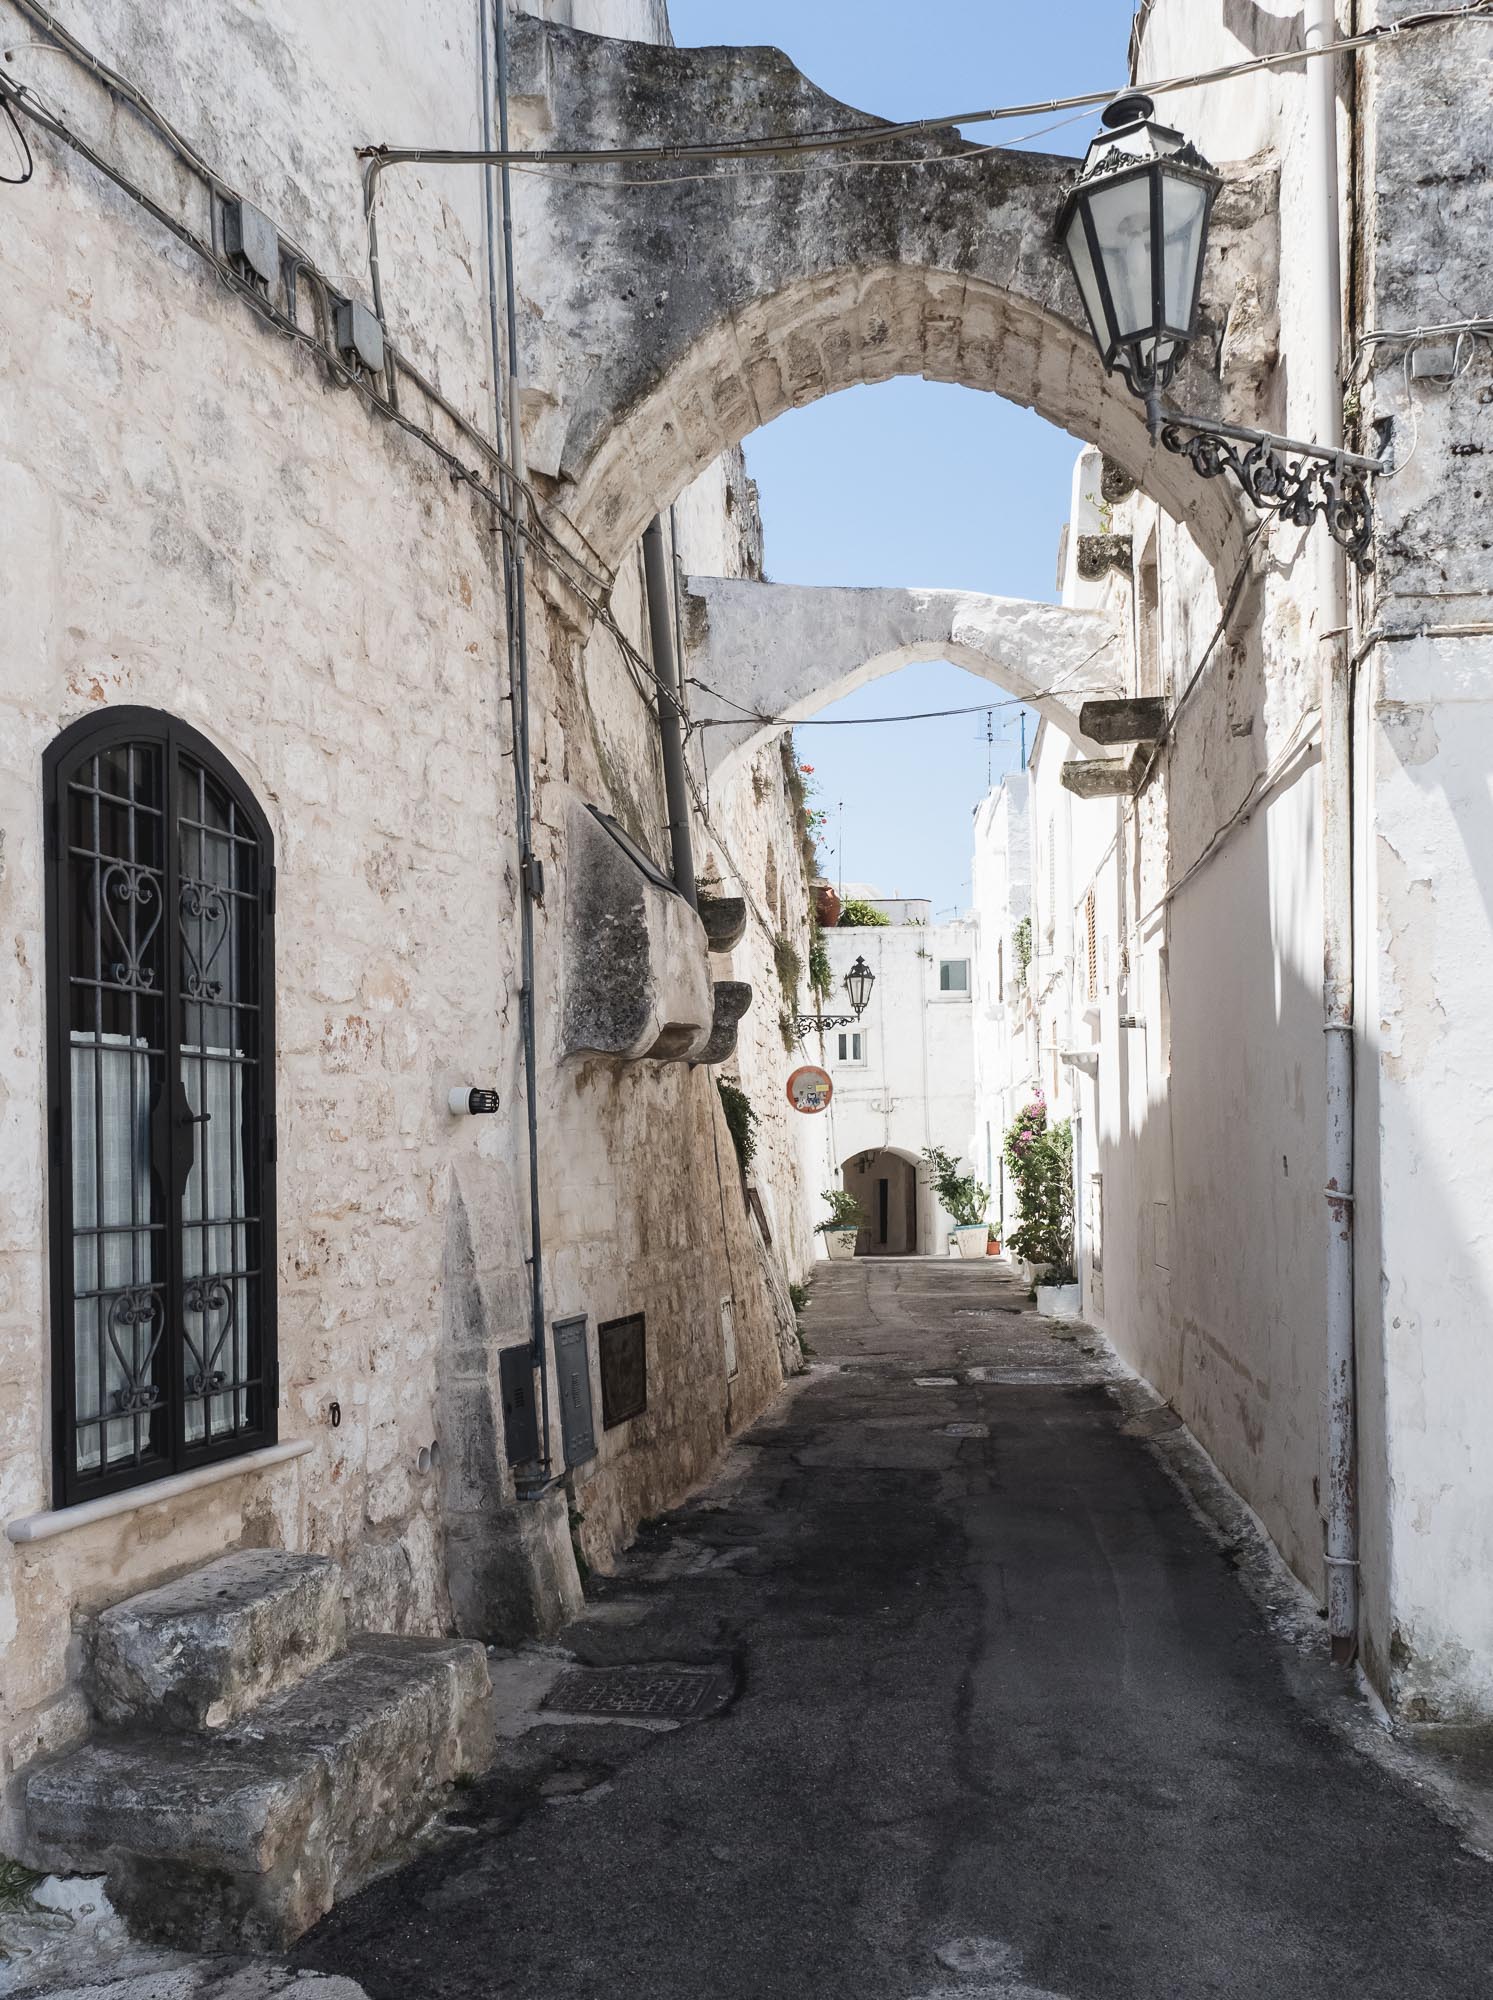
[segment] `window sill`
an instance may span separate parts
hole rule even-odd
[[[146,1507],[177,1498],[245,1474],[268,1471],[314,1450],[314,1440],[301,1439],[281,1442],[246,1455],[222,1461],[64,1509],[44,1511],[17,1518],[6,1524],[5,1535],[13,1544],[29,1544],[47,1540],[100,1521],[132,1513]]]

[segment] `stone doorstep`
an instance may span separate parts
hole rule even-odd
[[[341,1568],[328,1558],[274,1550],[236,1550],[179,1578],[110,1607],[98,1616],[92,1634],[89,1689],[96,1714],[106,1725],[126,1727],[136,1724],[190,1730],[219,1729],[340,1654],[347,1643]]]
[[[26,1790],[31,1845],[42,1864],[64,1871],[107,1874],[110,1897],[141,1934],[190,1949],[285,1948],[342,1897],[362,1885],[389,1851],[418,1831],[457,1776],[485,1769],[492,1756],[493,1728],[485,1653],[474,1643],[364,1635],[353,1638],[346,1652],[260,1705],[251,1718],[209,1734],[109,1733],[29,1775]]]

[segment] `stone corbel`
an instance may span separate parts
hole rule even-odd
[[[694,1065],[723,1063],[733,1055],[737,1046],[738,1023],[749,1009],[753,998],[753,989],[749,983],[741,981],[720,981],[714,985],[715,1016],[711,1034],[705,1046],[691,1061]]]
[[[562,1054],[568,1058],[600,1057],[664,1062],[701,1059],[717,1028],[717,991],[711,979],[707,933],[699,917],[659,868],[613,819],[576,800],[569,812],[564,995],[561,1026]]]
[[[698,911],[712,953],[722,954],[731,952],[742,942],[747,926],[747,906],[744,897],[711,896],[703,895],[699,898]]]
[[[1110,569],[1129,576],[1133,569],[1133,552],[1132,537],[1127,534],[1079,535],[1077,553],[1077,572],[1084,581],[1098,581]]]

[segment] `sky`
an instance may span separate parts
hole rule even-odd
[[[972,390],[906,378],[847,391],[787,414],[746,441],[747,462],[762,494],[768,576],[783,583],[930,586],[1046,600],[1055,598],[1057,550],[1079,444],[1028,411]],[[770,43],[784,50],[810,79],[839,100],[894,119],[1045,99],[1124,84],[1132,0],[1065,0],[1061,9],[995,0],[669,0],[674,36],[680,45]],[[984,714],[892,726],[804,726],[796,739],[831,821],[821,852],[829,875],[933,900],[936,916],[969,906],[971,815],[993,774],[1016,767],[1020,754],[1019,713],[1009,707],[994,714],[993,730],[1008,739],[990,751]],[[948,663],[904,668],[820,712],[826,718],[895,715],[1002,700],[999,688]],[[1090,114],[1036,141],[1041,150],[1082,154],[1097,125]],[[1038,118],[1027,125],[970,128],[970,136],[1002,142],[1054,121]]]

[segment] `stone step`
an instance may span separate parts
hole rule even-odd
[[[38,1864],[63,1871],[106,1874],[110,1898],[143,1935],[192,1950],[283,1949],[369,1874],[432,1814],[452,1780],[484,1769],[492,1755],[492,1720],[485,1650],[474,1643],[360,1635],[339,1656],[263,1702],[248,1716],[207,1734],[139,1729],[106,1733],[28,1776],[26,1799],[30,1844]]]
[[[172,1582],[123,1601],[100,1614],[94,1627],[91,1664],[93,1705],[101,1721],[114,1726],[153,1725],[191,1730],[220,1728],[339,1654],[347,1643],[341,1569],[331,1559],[271,1549],[233,1551]]]

